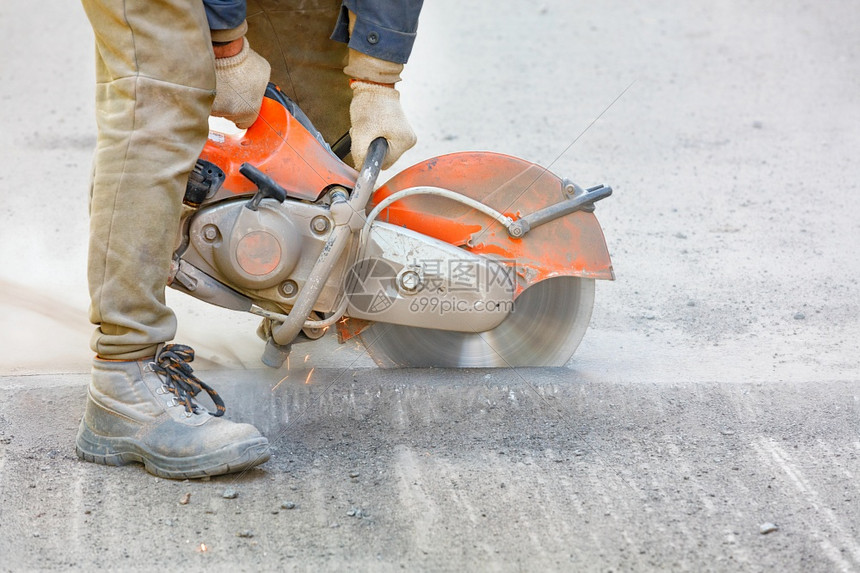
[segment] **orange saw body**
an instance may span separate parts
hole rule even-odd
[[[182,235],[170,276],[169,286],[210,303],[265,318],[259,333],[266,341],[263,363],[279,368],[294,343],[315,340],[336,324],[340,341],[357,336],[380,366],[558,366],[567,363],[585,333],[593,307],[595,279],[615,279],[602,230],[593,212],[595,203],[612,194],[609,187],[582,188],[529,161],[491,152],[461,152],[432,158],[403,170],[377,189],[376,182],[388,145],[381,137],[373,142],[359,171],[342,162],[350,147],[346,137],[329,147],[295,103],[270,84],[257,121],[246,131],[222,132],[213,128],[186,188]]]

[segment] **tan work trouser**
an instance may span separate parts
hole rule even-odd
[[[172,339],[176,329],[175,315],[165,304],[164,292],[176,239],[187,178],[205,142],[208,131],[207,121],[215,89],[214,57],[204,10],[200,0],[81,0],[96,36],[96,107],[98,138],[94,161],[90,214],[89,279],[91,301],[90,320],[98,326],[91,341],[91,348],[102,357],[117,359],[139,359],[153,354],[157,344]]]
[[[164,292],[176,239],[187,177],[207,139],[207,120],[215,89],[214,63],[208,26],[201,0],[81,0],[96,36],[96,108],[98,131],[91,194],[91,222],[88,273],[91,299],[90,320],[98,326],[91,340],[91,349],[104,358],[131,360],[153,355],[157,344],[171,340],[176,332],[176,317],[165,303]],[[252,0],[248,6],[249,40],[254,49],[269,59],[273,70],[272,78],[308,115],[330,143],[349,130],[348,110],[351,92],[342,71],[347,51],[344,45],[328,40],[337,18],[340,0]]]

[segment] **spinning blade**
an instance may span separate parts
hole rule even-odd
[[[380,367],[505,367],[528,366],[563,366],[569,360],[583,337],[590,320],[594,298],[594,280],[575,277],[558,277],[542,281],[527,288],[514,302],[514,309],[502,323],[494,329],[482,333],[446,331],[377,323],[367,329],[359,335],[369,354]]]

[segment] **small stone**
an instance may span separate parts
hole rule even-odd
[[[696,306],[696,302],[692,300],[691,300],[686,303],[688,307],[694,307]]]
[[[769,522],[761,524],[759,529],[760,533],[764,535],[777,531],[779,529],[777,525]]]
[[[675,234],[674,237],[680,239],[687,239],[687,235],[681,232],[679,232]]]
[[[181,505],[186,505],[190,502],[191,496],[191,492],[186,492],[180,500],[179,503]]]
[[[722,429],[724,430],[720,430],[720,434],[728,436],[735,435],[735,433],[733,430],[729,429]]]
[[[222,497],[226,499],[234,499],[238,497],[238,493],[235,489],[227,487],[222,494]]]
[[[347,516],[356,516],[357,511],[354,507],[347,512]]]
[[[291,501],[286,501],[288,502],[284,502],[280,505],[281,509],[291,510],[296,508],[296,504],[295,503]]]
[[[801,312],[797,312],[794,316],[793,318],[796,320],[803,320],[806,318],[805,314]]]
[[[349,473],[349,477],[352,478],[358,478],[360,474],[360,473],[356,471],[353,471]]]
[[[246,538],[252,538],[254,537],[254,533],[250,530],[243,530],[236,533],[237,537]]]

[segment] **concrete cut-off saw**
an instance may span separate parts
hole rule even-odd
[[[593,212],[595,202],[612,194],[609,186],[584,188],[528,161],[492,152],[462,152],[432,158],[403,170],[377,189],[376,183],[388,146],[384,138],[373,141],[359,173],[342,161],[349,150],[348,136],[329,146],[294,102],[270,83],[257,121],[247,131],[212,130],[186,188],[181,240],[172,265],[169,286],[207,302],[233,310],[251,312],[264,318],[258,333],[267,340],[262,362],[280,368],[293,344],[319,339],[333,326],[341,343],[357,336],[378,365],[388,367],[463,367],[562,366],[569,361],[585,333],[592,314],[595,280],[615,278],[602,230]]]

